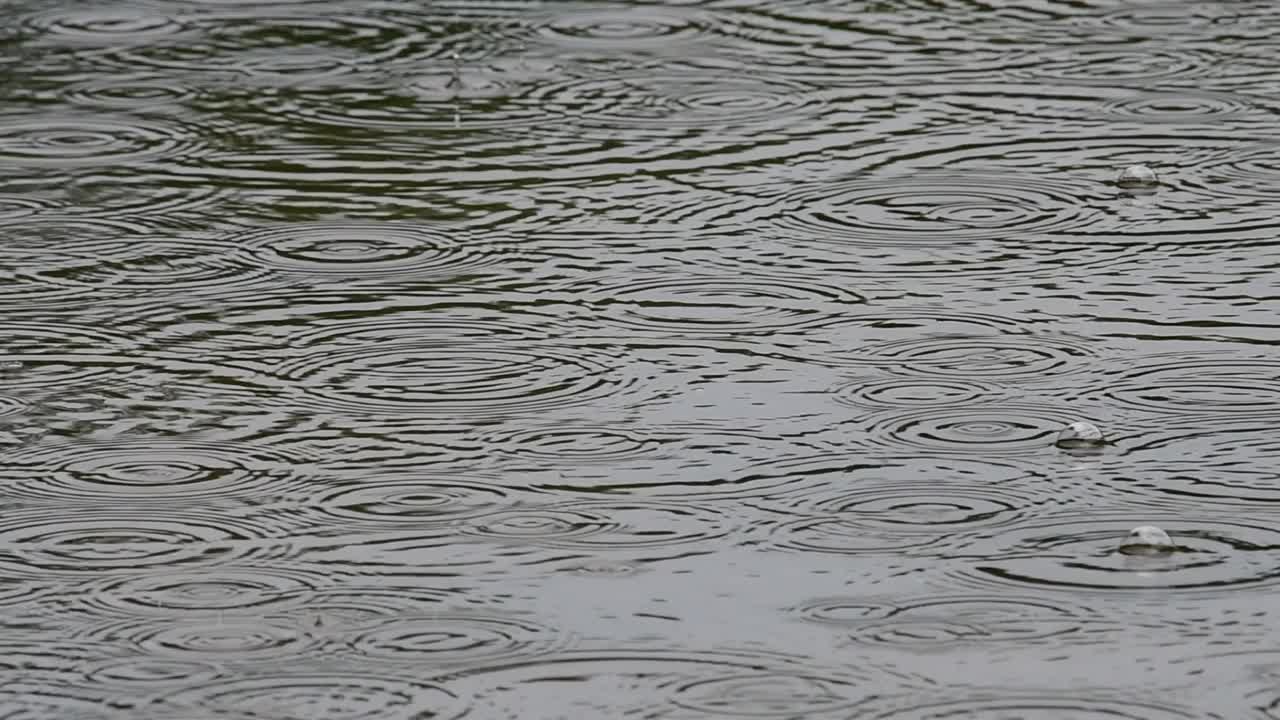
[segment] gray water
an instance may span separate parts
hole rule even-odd
[[[1137,3],[925,0],[665,3],[467,2],[37,2],[0,4],[0,719],[339,720],[658,718],[663,719],[1280,718],[1279,366],[1280,264],[1280,6],[1270,2]],[[1184,552],[1135,557],[1116,550],[1132,526],[1163,526]],[[1112,442],[1091,452],[1055,448],[1057,429],[1076,419],[1097,423]],[[1119,187],[1118,172],[1140,162],[1159,174],[1156,188]]]

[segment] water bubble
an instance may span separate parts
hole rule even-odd
[[[1106,440],[1101,430],[1093,424],[1086,421],[1077,421],[1069,424],[1061,430],[1055,443],[1057,447],[1064,449],[1095,448],[1100,447],[1106,444]]]
[[[1132,529],[1119,549],[1121,553],[1129,555],[1158,554],[1173,552],[1176,548],[1167,532],[1157,526],[1144,525]]]
[[[1159,185],[1158,177],[1152,169],[1144,165],[1132,165],[1122,170],[1116,182],[1119,187],[1127,189],[1152,189]]]

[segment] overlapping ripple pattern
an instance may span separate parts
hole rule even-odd
[[[679,2],[486,0],[22,0],[0,4],[0,719],[445,720],[616,718],[1259,720],[1280,717],[1280,521],[1280,291],[1280,6],[1260,1],[683,0]],[[1169,552],[1120,551],[1122,539],[1137,525],[1159,525],[1174,538]],[[1109,442],[1090,449],[1056,447],[1058,429],[1080,419],[1098,424]],[[1159,180],[1142,188],[1116,181],[1127,166],[1147,165]]]

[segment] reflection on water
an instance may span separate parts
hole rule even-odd
[[[0,15],[0,623],[0,716],[7,718],[934,718],[1278,718],[1274,592],[1280,573],[1274,419],[1280,398],[1275,316],[1280,146],[1275,133],[1279,12],[1273,3],[847,1],[611,3],[188,0],[172,2],[8,2]],[[1132,555],[1119,546],[1141,524],[1167,529],[1179,552]],[[1054,447],[1062,427],[1096,422],[1109,442],[1082,452]],[[1160,184],[1136,189],[1116,179],[1131,165],[1150,167]]]

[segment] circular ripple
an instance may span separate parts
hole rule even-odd
[[[564,503],[554,508],[504,511],[473,519],[461,528],[464,533],[479,537],[578,549],[638,549],[704,542],[728,535],[734,528],[733,520],[717,509],[689,503],[638,501]]]
[[[567,288],[577,302],[585,303],[604,322],[612,322],[635,330],[652,332],[738,335],[755,332],[782,332],[840,322],[849,311],[848,306],[865,303],[865,298],[848,290],[809,283],[800,284],[739,276],[731,277],[710,276],[678,278],[629,278],[623,283],[594,282],[581,288]]]
[[[275,369],[281,378],[295,384],[307,399],[325,407],[358,412],[408,412],[445,414],[455,418],[547,411],[556,408],[597,403],[626,389],[629,380],[613,377],[616,359],[603,355],[598,348],[559,346],[550,348],[475,343],[435,344],[401,342],[346,350],[326,350],[302,356]]]
[[[9,491],[24,496],[60,500],[126,500],[130,502],[171,502],[175,499],[249,497],[258,502],[305,490],[307,478],[299,470],[303,465],[300,459],[274,450],[224,443],[153,440],[115,440],[107,442],[75,443],[24,448],[9,454],[0,463],[0,472],[19,473],[19,479],[9,484]]]
[[[1216,122],[1261,112],[1259,108],[1246,98],[1224,94],[1187,91],[1179,92],[1141,93],[1131,97],[1107,103],[1100,108],[1101,115],[1114,119],[1158,123],[1185,123]]]
[[[622,429],[555,427],[542,427],[514,431],[484,438],[484,444],[504,454],[542,461],[561,461],[575,464],[592,463],[610,463],[644,455],[653,451],[659,443],[638,432]],[[0,414],[3,414],[2,405],[4,399],[0,398]]]
[[[538,509],[504,511],[474,519],[461,529],[466,533],[480,537],[507,540],[516,540],[559,545],[576,543],[586,537],[607,533],[619,527],[607,517],[594,513],[556,508],[544,510]]]
[[[18,322],[0,322],[0,336],[4,336],[4,345],[0,353],[0,389],[28,388],[33,389],[66,388],[75,383],[101,378],[133,366],[129,350],[130,344],[125,338],[97,328],[80,327],[69,323],[49,324]]]
[[[145,653],[182,660],[218,660],[237,663],[261,661],[287,656],[303,657],[319,644],[318,640],[297,628],[274,624],[257,619],[216,617],[207,619],[185,619],[179,622],[151,620],[110,623],[86,629],[84,634],[92,639],[113,644],[128,644]]]
[[[88,678],[96,683],[129,691],[136,691],[159,686],[189,686],[202,684],[216,678],[220,671],[217,665],[191,660],[164,659],[152,657],[139,657],[106,661],[87,671]]]
[[[414,48],[410,41],[413,35],[394,13],[350,15],[323,13],[312,16],[295,13],[270,14],[257,7],[239,13],[223,12],[202,27],[200,38],[177,43],[182,38],[166,38],[167,42],[125,45],[102,55],[100,59],[132,72],[142,68],[160,68],[183,71],[236,73],[241,79],[267,77],[274,80],[286,79],[291,82],[358,69],[359,65],[378,66],[393,62]]]
[[[72,121],[64,116],[40,119],[6,118],[0,122],[0,161],[9,163],[59,167],[85,165],[108,166],[161,156],[189,155],[199,148],[196,139],[184,129],[159,125],[133,118],[116,121],[101,117]]]
[[[878,415],[860,420],[858,426],[868,434],[868,441],[874,444],[918,450],[949,452],[974,452],[988,455],[1005,454],[1028,454],[1049,451],[1063,426],[1077,419],[1077,413],[1064,409],[1057,410],[1043,405],[1000,405],[981,407],[941,408]]]
[[[293,607],[309,601],[321,588],[333,583],[332,575],[290,567],[281,568],[262,566],[245,568],[213,568],[115,576],[91,583],[82,594],[85,602],[96,611],[154,616],[171,616],[176,612],[202,612],[221,613],[244,610],[263,612],[281,607]]]
[[[1012,524],[1029,514],[1036,503],[1030,496],[1009,489],[984,485],[966,485],[947,483],[914,483],[898,479],[893,482],[869,485],[862,481],[853,492],[830,491],[786,496],[784,513],[805,516],[771,528],[772,545],[783,549],[838,554],[858,554],[870,552],[910,553],[936,552],[957,542],[969,533]]]
[[[722,652],[712,653],[679,653],[618,650],[605,653],[564,651],[546,661],[514,662],[455,672],[445,678],[445,687],[477,699],[472,712],[481,717],[523,717],[535,705],[544,717],[580,717],[585,707],[593,717],[679,717],[689,710],[733,717],[813,717],[813,712],[846,708],[865,698],[869,688],[878,687],[865,663],[852,673],[845,669],[839,677],[828,677],[793,658],[763,654]]]
[[[965,484],[938,482],[917,483],[899,478],[889,482],[875,483],[859,482],[855,490],[828,487],[809,492],[800,490],[784,495],[789,511],[837,517],[850,524],[857,524],[874,533],[895,533],[935,535],[940,543],[954,535],[972,529],[996,527],[1018,521],[1036,502],[1024,494],[989,484]]]
[[[946,335],[912,338],[865,345],[848,360],[878,366],[887,371],[963,382],[973,380],[1006,382],[1017,381],[1046,381],[1089,370],[1096,358],[1096,342],[1064,335]]]
[[[546,42],[563,48],[602,50],[621,52],[649,50],[668,51],[673,45],[697,41],[706,38],[715,18],[697,9],[684,7],[639,6],[576,10],[555,14],[537,27],[537,37]]]
[[[833,391],[833,399],[838,403],[856,408],[899,408],[903,409],[952,407],[985,399],[993,399],[999,395],[998,391],[979,382],[957,378],[940,380],[907,378],[890,378],[886,379],[859,379]]]
[[[210,290],[225,293],[264,285],[271,275],[262,268],[251,268],[233,261],[232,251],[224,244],[194,238],[138,237],[123,241],[94,242],[90,239],[80,246],[66,249],[75,259],[62,262],[57,275],[60,282],[75,283],[95,289],[162,291],[185,291]]]
[[[690,128],[746,128],[769,121],[814,116],[821,105],[816,92],[808,86],[779,79],[724,76],[708,78],[691,74],[684,76],[644,75],[575,80],[541,88],[531,99],[543,105],[562,118],[571,119],[588,127],[613,131],[620,129],[661,131],[665,134],[684,131]]]
[[[1098,211],[1080,200],[1094,189],[1075,187],[1072,181],[1026,175],[962,174],[923,173],[910,176],[804,185],[782,199],[784,211],[773,223],[788,234],[829,242],[877,245],[948,245],[967,240],[983,240],[1077,231],[1097,221]]]
[[[1120,376],[1109,377],[1104,386],[1092,391],[1119,406],[1149,412],[1205,417],[1213,414],[1232,415],[1245,415],[1253,413],[1273,413],[1280,408],[1280,364],[1266,359],[1242,359],[1210,355],[1188,357],[1184,354],[1176,356],[1152,356],[1136,359],[1130,372]]]
[[[773,673],[769,674],[744,674],[673,684],[670,701],[679,707],[710,714],[726,715],[734,718],[757,717],[817,717],[815,713],[837,712],[851,707],[862,699],[850,693],[851,687],[845,683],[806,675]]]
[[[167,693],[156,701],[158,705],[183,709],[193,709],[232,716],[283,718],[332,718],[336,720],[450,720],[466,714],[466,708],[457,695],[437,685],[392,677],[383,677],[357,672],[328,674],[279,672],[257,674],[253,677],[219,680]]]
[[[503,254],[494,246],[469,247],[458,238],[459,231],[443,226],[414,225],[405,223],[307,223],[265,228],[230,237],[228,241],[243,247],[246,262],[253,267],[261,265],[292,273],[353,276],[358,277],[373,274],[397,274],[454,277],[500,261]]]
[[[76,84],[65,89],[65,98],[75,104],[101,108],[134,111],[143,108],[153,108],[157,106],[176,106],[190,99],[196,93],[192,89],[178,84],[171,78],[161,75],[154,76],[138,75],[140,76],[99,78]]]
[[[788,551],[842,555],[859,555],[882,554],[897,556],[926,552],[938,543],[938,539],[919,534],[911,534],[871,532],[861,523],[834,516],[820,517],[805,517],[781,523],[770,528],[770,543],[772,547]]]
[[[409,665],[474,664],[505,662],[543,655],[559,646],[560,633],[536,623],[508,618],[472,616],[447,613],[434,613],[428,617],[391,619],[361,633],[352,640],[353,649],[361,655],[361,660],[394,661]]]
[[[132,8],[125,6],[111,9],[101,9],[68,11],[61,9],[25,18],[25,23],[29,29],[37,33],[41,42],[58,42],[95,45],[116,45],[134,42],[152,42],[181,33],[187,28],[175,18],[159,13],[154,7]]]
[[[367,585],[352,589],[337,587],[306,595],[304,619],[314,617],[316,626],[323,632],[332,631],[362,630],[373,624],[390,622],[398,618],[431,616],[447,611],[448,606],[462,600],[451,590]],[[287,616],[295,618],[299,616],[295,610],[289,610]],[[468,598],[474,600],[474,589],[468,589]]]
[[[973,595],[954,595],[889,601],[877,603],[851,598],[828,598],[814,600],[795,609],[802,619],[820,625],[849,629],[859,643],[919,649],[934,649],[974,643],[1010,642],[1015,643],[1052,638],[1071,638],[1099,620],[1091,610],[1068,606],[1041,598]]]
[[[108,239],[123,243],[145,232],[137,225],[122,221],[105,219],[101,217],[85,218],[60,214],[55,216],[30,218],[17,222],[7,222],[0,224],[0,256],[13,263],[26,263],[58,266],[64,258],[75,257],[77,250],[86,244],[90,245]]]
[[[1269,584],[1280,578],[1273,556],[1280,534],[1270,523],[1251,524],[1237,516],[1196,518],[1184,516],[1160,517],[1147,512],[1101,514],[1094,512],[1083,518],[1043,518],[1015,528],[1003,528],[998,536],[971,543],[962,550],[964,557],[981,557],[959,570],[961,582],[1041,590],[1053,589],[1083,591],[1228,591],[1242,587]],[[1119,553],[1118,548],[1130,529],[1143,524],[1154,524],[1167,530],[1183,551],[1160,556],[1136,556]]]
[[[907,705],[884,708],[890,703],[877,703],[882,709],[871,707],[857,717],[880,720],[919,720],[1017,718],[1021,720],[1086,720],[1097,718],[1112,720],[1167,720],[1173,718],[1194,719],[1203,717],[1203,713],[1190,709],[1184,709],[1152,701],[1114,700],[1086,697],[1093,694],[1082,690],[1060,695],[1048,694],[1041,695],[1001,690],[993,692],[989,698],[968,698],[953,701],[943,700],[921,702],[918,696]]]
[[[1130,43],[1117,46],[1074,46],[1068,50],[1043,52],[1039,50],[1008,59],[1009,75],[1019,79],[1083,85],[1129,86],[1140,87],[1157,81],[1198,77],[1215,72],[1221,63],[1221,54],[1190,48],[1164,47],[1133,47]]]
[[[246,102],[273,116],[283,116],[299,123],[346,128],[356,127],[403,132],[465,132],[474,135],[480,131],[527,128],[564,120],[560,114],[544,103],[533,101],[527,96],[531,89],[563,78],[563,71],[556,63],[521,57],[513,59],[489,58],[483,66],[459,59],[457,65],[443,60],[435,70],[420,73],[399,83],[379,87],[335,88],[313,96],[288,97],[287,102],[274,95],[260,94],[246,98]],[[516,139],[505,134],[502,141],[510,146]],[[545,151],[545,142],[541,141],[532,150]],[[486,56],[492,51],[487,48],[483,51]]]
[[[377,480],[334,489],[315,498],[314,504],[319,512],[347,523],[354,521],[362,527],[375,526],[429,526],[437,524],[450,524],[464,518],[470,518],[490,512],[496,507],[507,506],[515,502],[513,490],[498,479],[484,482],[446,476],[421,476],[389,480]]]
[[[153,513],[64,508],[53,517],[46,508],[7,513],[0,521],[0,567],[10,574],[75,577],[136,574],[142,568],[168,567],[225,562],[254,553],[262,538],[280,532],[262,521],[278,522],[280,518],[247,516],[243,512],[220,515],[208,512],[196,514],[168,510],[161,519]]]

